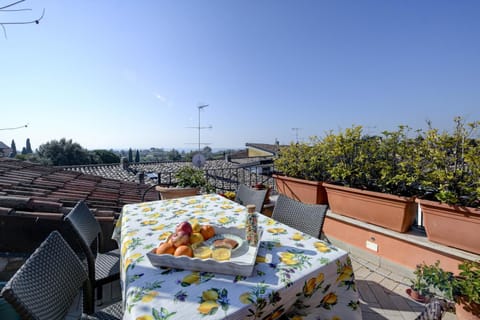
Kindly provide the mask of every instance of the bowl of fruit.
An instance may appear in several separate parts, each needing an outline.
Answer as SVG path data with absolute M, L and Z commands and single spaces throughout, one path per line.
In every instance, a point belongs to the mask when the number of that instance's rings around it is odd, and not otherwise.
M 158 246 L 150 251 L 147 256 L 152 264 L 157 267 L 167 267 L 201 271 L 215 272 L 240 275 L 250 275 L 252 271 L 258 247 L 250 247 L 245 240 L 245 229 L 234 227 L 225 227 L 208 224 L 201 224 L 184 221 L 177 225 L 174 232 L 164 241 L 159 243 Z

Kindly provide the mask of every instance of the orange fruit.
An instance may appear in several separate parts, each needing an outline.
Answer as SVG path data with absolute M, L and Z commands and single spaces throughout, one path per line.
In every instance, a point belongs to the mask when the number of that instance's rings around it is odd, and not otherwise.
M 213 227 L 214 226 L 208 225 L 202 225 L 200 229 L 200 232 L 204 239 L 204 240 L 208 240 L 209 239 L 215 235 L 215 231 Z
M 173 254 L 175 250 L 175 249 L 171 243 L 169 242 L 162 242 L 156 249 L 156 254 Z
M 174 256 L 184 256 L 193 257 L 193 251 L 189 246 L 185 245 L 181 245 L 175 249 Z

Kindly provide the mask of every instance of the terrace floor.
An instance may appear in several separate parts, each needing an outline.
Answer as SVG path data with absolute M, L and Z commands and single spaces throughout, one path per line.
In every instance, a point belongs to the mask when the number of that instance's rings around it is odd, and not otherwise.
M 408 273 L 401 272 L 401 267 L 394 272 L 377 266 L 365 259 L 361 257 L 350 254 L 355 275 L 357 288 L 360 294 L 362 314 L 364 320 L 388 319 L 397 320 L 412 320 L 416 318 L 424 308 L 424 304 L 418 303 L 407 296 L 406 291 L 410 283 Z M 447 312 L 442 319 L 449 320 L 453 320 L 457 318 L 453 313 Z

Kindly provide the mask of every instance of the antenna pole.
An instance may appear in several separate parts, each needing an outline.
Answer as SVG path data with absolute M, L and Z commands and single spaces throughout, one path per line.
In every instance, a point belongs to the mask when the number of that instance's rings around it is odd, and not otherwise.
M 201 110 L 207 107 L 208 105 L 208 104 L 206 105 L 202 105 L 198 106 L 198 151 L 201 152 L 201 129 L 204 129 L 201 126 L 201 120 L 200 118 Z
M 0 128 L 0 130 L 15 130 L 28 127 L 28 124 L 27 124 L 25 125 L 24 125 L 16 127 L 4 128 Z
M 292 128 L 293 131 L 295 131 L 296 137 L 296 143 L 298 143 L 298 131 L 302 128 Z

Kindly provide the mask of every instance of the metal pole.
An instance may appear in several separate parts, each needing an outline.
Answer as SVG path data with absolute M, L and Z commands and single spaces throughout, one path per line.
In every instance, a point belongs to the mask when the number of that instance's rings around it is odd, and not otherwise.
M 209 105 L 208 104 L 206 105 L 202 105 L 198 106 L 198 151 L 201 152 L 201 129 L 204 129 L 201 126 L 201 122 L 200 115 L 201 109 L 205 108 Z

